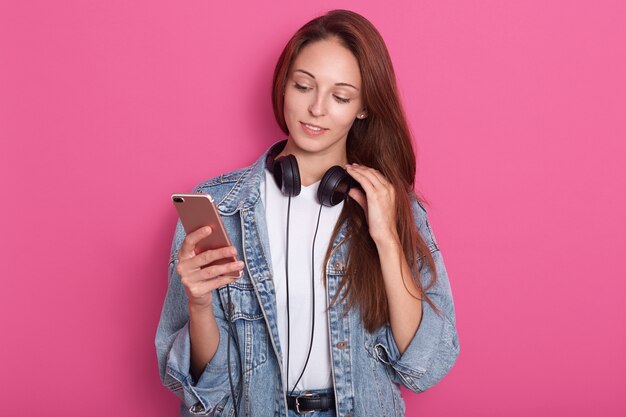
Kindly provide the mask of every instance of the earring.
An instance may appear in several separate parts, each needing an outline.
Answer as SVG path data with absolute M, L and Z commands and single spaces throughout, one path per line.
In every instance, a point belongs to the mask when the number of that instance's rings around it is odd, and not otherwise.
M 357 117 L 360 119 L 364 119 L 365 118 L 365 114 L 361 113 L 363 114 L 359 114 Z

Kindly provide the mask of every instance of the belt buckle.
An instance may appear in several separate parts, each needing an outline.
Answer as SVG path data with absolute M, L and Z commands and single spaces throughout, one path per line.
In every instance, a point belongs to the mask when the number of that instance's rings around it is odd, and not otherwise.
M 295 404 L 296 412 L 299 414 L 307 414 L 312 413 L 316 410 L 301 411 L 300 408 L 300 401 L 299 403 L 300 398 L 312 398 L 319 397 L 318 395 L 311 393 L 313 392 L 306 391 L 306 392 L 297 396 L 295 400 Z

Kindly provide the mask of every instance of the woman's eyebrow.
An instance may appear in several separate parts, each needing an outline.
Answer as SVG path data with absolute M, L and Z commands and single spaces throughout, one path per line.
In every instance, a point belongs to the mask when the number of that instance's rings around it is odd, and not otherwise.
M 348 83 L 341 82 L 339 83 L 335 83 L 335 85 L 340 86 L 344 86 L 351 87 L 359 91 L 359 89 L 353 85 L 352 85 Z M 293 71 L 296 72 L 301 72 L 306 74 L 312 78 L 315 79 L 315 76 L 309 72 L 305 70 L 301 69 L 297 69 Z

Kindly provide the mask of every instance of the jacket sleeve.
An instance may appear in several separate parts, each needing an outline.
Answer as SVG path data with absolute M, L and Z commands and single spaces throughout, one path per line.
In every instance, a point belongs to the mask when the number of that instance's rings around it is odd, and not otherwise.
M 227 351 L 227 342 L 228 338 L 227 323 L 217 292 L 213 295 L 213 307 L 220 334 L 220 339 L 217 351 L 196 382 L 190 373 L 190 350 L 189 319 L 186 293 L 176 270 L 178 252 L 186 233 L 178 220 L 172 246 L 168 271 L 168 288 L 156 334 L 155 343 L 161 380 L 164 386 L 173 392 L 189 409 L 192 414 L 202 414 L 219 415 L 231 396 L 228 374 Z M 233 385 L 237 386 L 239 375 L 236 352 L 231 340 L 230 355 Z
M 442 256 L 435 240 L 427 218 L 426 210 L 412 193 L 412 210 L 419 231 L 429 248 L 435 264 L 437 281 L 426 293 L 441 312 L 439 316 L 426 301 L 422 303 L 423 311 L 420 325 L 414 337 L 403 354 L 401 354 L 393 337 L 390 325 L 382 326 L 376 338 L 375 352 L 379 359 L 391 367 L 395 382 L 400 383 L 409 389 L 417 393 L 422 392 L 433 386 L 445 376 L 452 367 L 458 356 L 460 347 L 456 327 L 455 313 L 450 285 Z M 427 263 L 417 262 L 424 265 L 420 271 L 420 280 L 425 288 L 432 281 L 433 273 Z

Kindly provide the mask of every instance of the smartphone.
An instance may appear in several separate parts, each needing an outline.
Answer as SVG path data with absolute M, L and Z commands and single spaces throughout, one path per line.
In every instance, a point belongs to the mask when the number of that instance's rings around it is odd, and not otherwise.
M 210 249 L 212 250 L 232 245 L 216 207 L 213 198 L 208 194 L 182 194 L 174 193 L 171 197 L 184 229 L 187 234 L 206 226 L 210 226 L 212 230 L 211 234 L 197 243 L 195 250 L 196 254 L 203 252 Z M 234 255 L 214 261 L 211 265 L 222 264 L 233 262 L 237 260 Z M 234 271 L 229 273 L 223 274 L 223 276 L 242 277 L 242 271 Z

